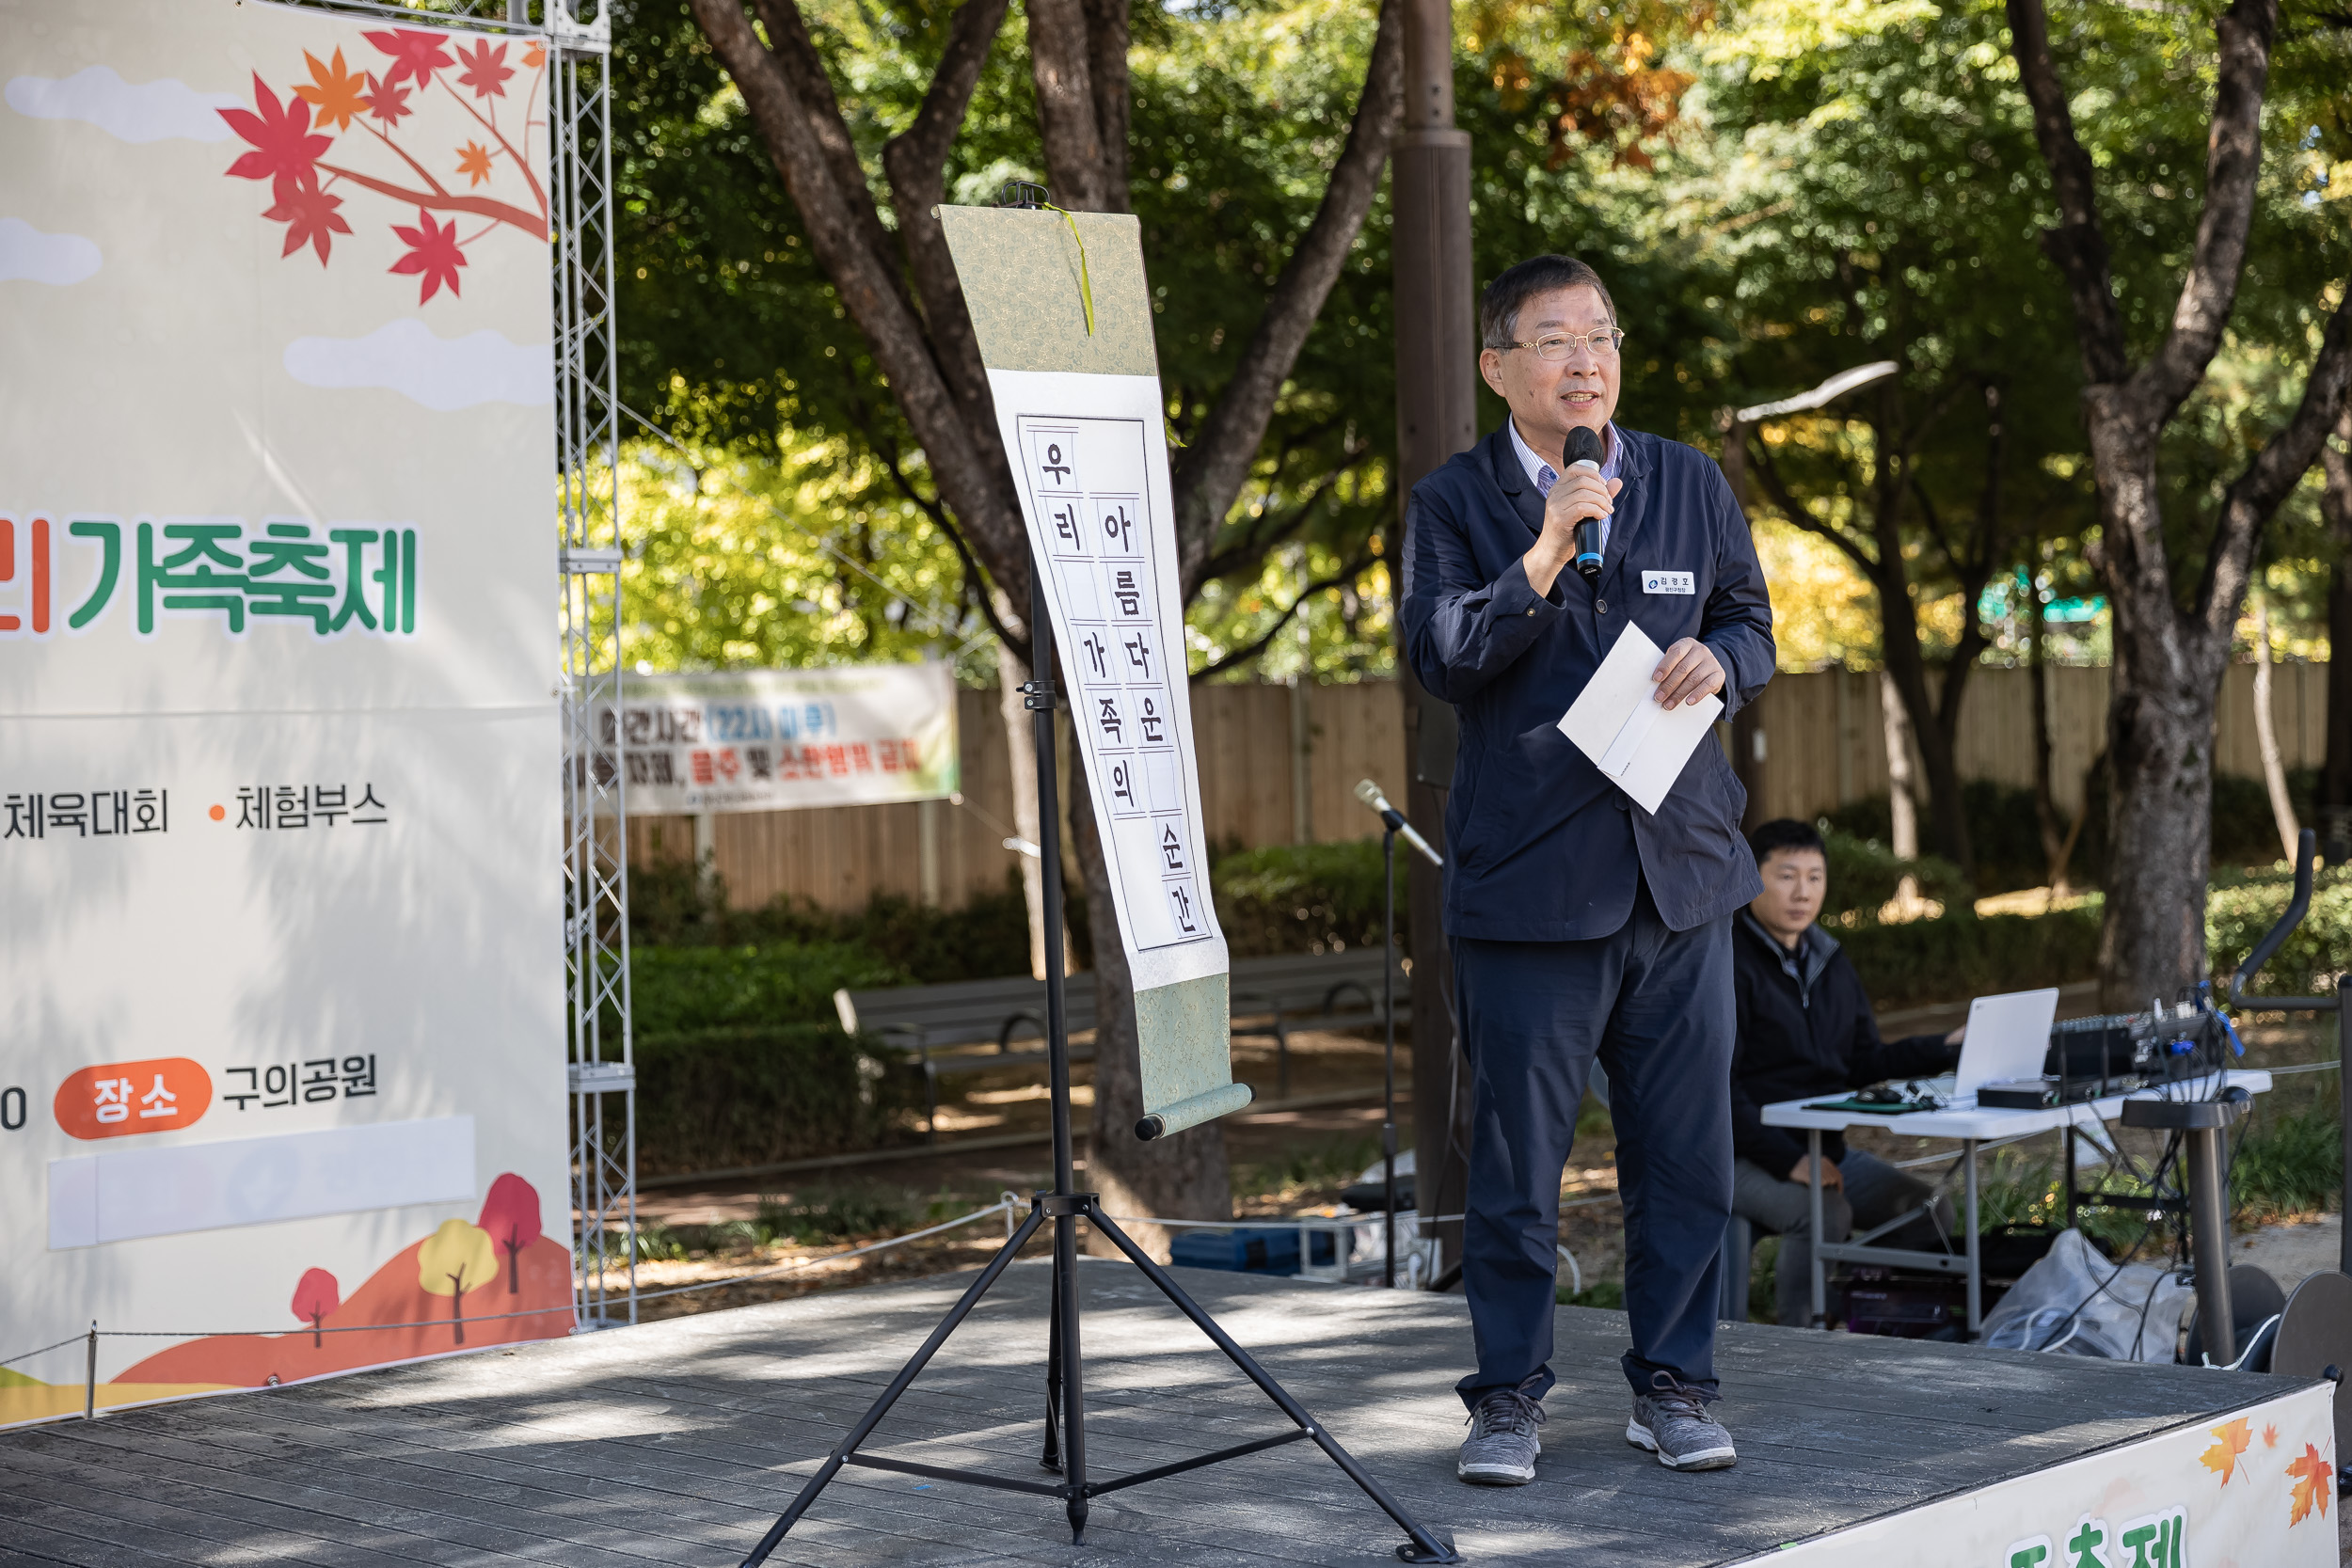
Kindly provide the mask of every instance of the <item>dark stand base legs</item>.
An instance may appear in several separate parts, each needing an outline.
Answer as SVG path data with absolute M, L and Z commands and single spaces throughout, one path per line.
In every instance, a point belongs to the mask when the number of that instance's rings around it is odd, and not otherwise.
M 1454 1563 L 1462 1560 L 1449 1541 L 1423 1527 L 1160 1266 L 1099 1209 L 1092 1194 L 1039 1194 L 1028 1215 L 863 1418 L 850 1429 L 749 1555 L 741 1568 L 757 1568 L 847 1464 L 1062 1499 L 1074 1544 L 1080 1537 L 1093 1497 L 1301 1440 L 1311 1440 L 1409 1536 L 1396 1550 L 1400 1560 L 1418 1563 Z M 1104 1236 L 1293 1422 L 1292 1431 L 1108 1480 L 1087 1478 L 1076 1286 L 1076 1226 L 1081 1217 Z M 1043 1467 L 1061 1476 L 1058 1481 L 1030 1481 L 973 1470 L 919 1464 L 859 1451 L 883 1418 L 1048 1217 L 1055 1227 Z
M 1083 1532 L 1091 1497 L 1311 1437 L 1410 1538 L 1397 1552 L 1406 1562 L 1459 1562 L 1452 1543 L 1423 1528 L 1154 1262 L 1098 1209 L 1096 1196 L 1074 1190 L 1066 1010 L 1060 965 L 1049 962 L 1046 974 L 1048 1058 L 1056 1183 L 1052 1191 L 1036 1195 L 1030 1212 L 872 1406 L 834 1449 L 742 1563 L 742 1568 L 761 1565 L 846 1464 L 1061 1499 L 1075 1543 Z M 1089 1481 L 1087 1464 L 1076 1264 L 1077 1226 L 1081 1218 L 1111 1240 L 1295 1424 L 1289 1432 L 1110 1480 Z M 1041 1464 L 1057 1481 L 1029 1480 L 862 1453 L 862 1444 L 1047 1219 L 1054 1227 L 1046 1413 Z M 1031 560 L 1032 680 L 1022 687 L 1033 721 L 1038 768 L 1045 952 L 1059 955 L 1062 942 L 1052 624 L 1042 594 L 1041 566 Z

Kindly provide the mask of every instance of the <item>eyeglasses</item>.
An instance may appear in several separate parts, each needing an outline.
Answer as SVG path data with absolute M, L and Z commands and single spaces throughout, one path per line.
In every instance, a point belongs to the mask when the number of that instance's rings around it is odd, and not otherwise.
M 1588 347 L 1597 358 L 1613 357 L 1621 347 L 1625 335 L 1621 329 L 1606 328 L 1584 334 L 1572 333 L 1549 336 L 1534 341 L 1514 341 L 1500 346 L 1533 350 L 1543 360 L 1555 362 L 1565 360 L 1578 348 Z

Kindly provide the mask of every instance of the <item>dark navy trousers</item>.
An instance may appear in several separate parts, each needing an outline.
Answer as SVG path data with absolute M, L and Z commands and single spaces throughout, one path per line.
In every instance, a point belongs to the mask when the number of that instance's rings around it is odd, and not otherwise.
M 1477 1370 L 1456 1386 L 1468 1405 L 1499 1387 L 1522 1387 L 1538 1399 L 1550 1388 L 1560 1185 L 1594 1060 L 1607 1070 L 1627 1243 L 1625 1293 L 1633 1343 L 1621 1363 L 1633 1388 L 1646 1393 L 1658 1370 L 1711 1391 L 1721 1249 L 1731 1203 L 1733 1161 L 1728 1086 L 1735 1024 L 1730 922 L 1721 918 L 1677 933 L 1663 925 L 1645 883 L 1625 927 L 1605 939 L 1571 942 L 1511 942 L 1455 937 L 1452 943 L 1463 1038 L 1474 1079 L 1473 1129 L 1464 1235 L 1463 1277 L 1473 1327 Z

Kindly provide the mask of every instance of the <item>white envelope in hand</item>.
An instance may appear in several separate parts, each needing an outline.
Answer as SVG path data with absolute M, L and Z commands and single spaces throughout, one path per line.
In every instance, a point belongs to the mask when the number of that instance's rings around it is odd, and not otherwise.
M 1664 653 L 1636 626 L 1629 624 L 1589 682 L 1557 725 L 1609 778 L 1649 813 L 1655 813 L 1682 770 L 1694 747 L 1707 736 L 1724 707 L 1720 697 L 1710 694 L 1698 703 L 1663 709 L 1655 699 L 1659 688 L 1652 677 Z

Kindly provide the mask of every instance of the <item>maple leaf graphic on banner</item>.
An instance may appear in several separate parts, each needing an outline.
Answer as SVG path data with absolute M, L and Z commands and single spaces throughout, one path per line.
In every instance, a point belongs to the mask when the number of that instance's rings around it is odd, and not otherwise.
M 311 107 L 317 126 L 341 131 L 347 130 L 355 119 L 367 107 L 365 94 L 368 84 L 366 73 L 347 71 L 342 50 L 338 47 L 327 64 L 305 51 L 305 57 L 313 77 L 311 83 L 295 85 L 290 90 Z
M 2212 1430 L 2217 1440 L 2201 1457 L 2201 1465 L 2219 1475 L 2225 1487 L 2233 1477 L 2239 1459 L 2251 1442 L 2250 1420 L 2242 1417 Z
M 289 228 L 281 257 L 290 256 L 308 243 L 313 246 L 323 266 L 328 262 L 332 233 L 352 234 L 351 229 L 337 211 L 342 199 L 315 186 L 296 186 L 283 193 L 277 204 L 263 214 L 266 219 L 287 223 Z
M 395 274 L 422 274 L 419 305 L 428 302 L 445 282 L 453 296 L 460 293 L 457 269 L 468 263 L 456 237 L 456 224 L 437 225 L 430 214 L 420 210 L 418 228 L 393 226 L 393 233 L 412 248 L 389 270 Z
M 387 84 L 397 84 L 412 76 L 421 87 L 431 86 L 436 71 L 454 64 L 443 46 L 443 40 L 437 34 L 405 30 L 364 33 L 368 41 L 395 61 L 386 73 Z
M 2262 1439 L 2265 1449 L 2273 1449 L 2277 1447 L 2280 1435 L 2279 1429 L 2275 1423 L 2267 1423 L 2262 1432 Z
M 2326 1514 L 2328 1498 L 2334 1490 L 2335 1479 L 2332 1466 L 2314 1446 L 2307 1443 L 2304 1456 L 2290 1462 L 2286 1468 L 2287 1475 L 2295 1480 L 2291 1498 L 2290 1526 L 2300 1523 L 2316 1507 L 2322 1517 Z
M 230 177 L 272 181 L 276 198 L 283 203 L 290 186 L 317 184 L 316 160 L 331 147 L 333 137 L 311 134 L 310 106 L 298 99 L 283 103 L 255 73 L 254 85 L 259 114 L 240 108 L 223 108 L 216 111 L 237 135 L 251 146 L 226 171 Z
M 380 80 L 372 74 L 366 77 L 368 95 L 365 100 L 370 115 L 389 128 L 415 111 L 406 106 L 409 89 L 397 86 L 397 77 L 389 75 Z
M 505 44 L 494 45 L 484 40 L 470 55 L 461 44 L 456 54 L 468 68 L 458 75 L 460 82 L 473 90 L 477 98 L 504 96 L 504 82 L 516 72 L 503 63 L 507 49 Z
M 354 69 L 340 46 L 326 58 L 303 51 L 308 76 L 275 88 L 255 72 L 251 106 L 218 111 L 247 148 L 225 172 L 230 177 L 270 182 L 273 200 L 262 215 L 286 227 L 281 259 L 308 247 L 327 266 L 336 237 L 356 233 L 343 209 L 358 193 L 390 201 L 394 212 L 417 212 L 417 226 L 390 225 L 405 250 L 388 272 L 419 278 L 421 306 L 444 291 L 458 298 L 469 248 L 495 230 L 513 228 L 542 245 L 548 239 L 550 198 L 534 165 L 552 56 L 539 40 L 516 52 L 513 43 L 402 27 L 361 35 L 387 58 L 378 73 Z M 449 135 L 452 109 L 479 126 L 483 139 L 456 136 L 430 150 L 412 144 L 421 135 Z M 464 184 L 428 170 L 444 157 L 453 160 Z M 501 189 L 508 179 L 518 179 L 522 190 Z M 357 125 L 365 135 L 335 140 Z M 499 124 L 501 106 L 507 106 L 511 122 Z M 479 225 L 461 236 L 460 221 Z

